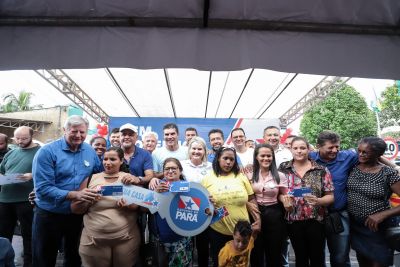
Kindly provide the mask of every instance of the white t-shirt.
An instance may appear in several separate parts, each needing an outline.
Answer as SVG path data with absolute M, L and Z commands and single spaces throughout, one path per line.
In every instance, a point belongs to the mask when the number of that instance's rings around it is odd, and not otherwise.
M 204 162 L 201 164 L 196 166 L 188 159 L 180 161 L 182 165 L 183 169 L 183 174 L 186 180 L 190 182 L 192 182 L 201 183 L 201 182 L 206 174 L 208 174 L 208 172 L 212 170 L 212 164 L 209 162 Z
M 293 159 L 292 153 L 291 153 L 289 149 L 285 148 L 283 145 L 279 145 L 278 149 L 275 152 L 274 150 L 275 154 L 276 165 L 278 169 L 280 165 L 283 162 L 289 161 Z
M 188 149 L 187 147 L 179 146 L 178 150 L 172 151 L 169 150 L 165 147 L 158 148 L 152 153 L 153 163 L 153 168 L 155 172 L 159 172 L 162 171 L 164 162 L 167 158 L 171 157 L 175 158 L 179 160 L 184 160 L 188 158 Z
M 237 155 L 240 159 L 240 160 L 242 167 L 244 167 L 250 164 L 252 165 L 253 163 L 253 159 L 254 149 L 250 148 L 246 148 L 248 149 L 243 153 L 238 153 L 240 152 L 236 151 Z

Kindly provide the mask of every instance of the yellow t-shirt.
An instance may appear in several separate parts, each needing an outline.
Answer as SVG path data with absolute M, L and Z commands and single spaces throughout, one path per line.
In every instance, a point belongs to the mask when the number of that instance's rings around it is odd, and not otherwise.
M 211 228 L 220 233 L 227 235 L 233 235 L 234 227 L 239 220 L 244 220 L 249 221 L 249 216 L 246 208 L 246 204 L 248 201 L 248 196 L 254 194 L 251 186 L 247 178 L 240 172 L 236 177 L 233 173 L 227 176 L 221 176 L 217 177 L 214 172 L 210 172 L 202 181 L 201 184 L 208 190 L 210 194 L 215 199 L 217 207 L 225 206 L 229 214 L 217 222 L 211 225 Z
M 233 240 L 227 242 L 224 247 L 220 250 L 218 258 L 218 266 L 221 267 L 248 267 L 250 263 L 250 253 L 254 246 L 254 238 L 251 236 L 249 243 L 247 247 L 244 251 L 236 251 L 233 246 Z

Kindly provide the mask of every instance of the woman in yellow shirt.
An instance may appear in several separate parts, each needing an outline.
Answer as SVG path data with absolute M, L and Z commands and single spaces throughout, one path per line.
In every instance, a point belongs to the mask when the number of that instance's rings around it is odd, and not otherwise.
M 213 172 L 211 172 L 203 179 L 202 184 L 209 192 L 215 202 L 216 207 L 225 207 L 229 214 L 210 226 L 209 233 L 209 237 L 211 241 L 210 248 L 211 255 L 213 262 L 213 266 L 218 266 L 218 255 L 220 250 L 227 242 L 231 240 L 234 232 L 234 228 L 237 222 L 241 220 L 249 221 L 249 210 L 254 221 L 252 225 L 253 231 L 259 231 L 260 227 L 260 221 L 253 190 L 247 178 L 240 172 L 236 157 L 236 152 L 234 148 L 226 147 L 221 147 L 216 153 L 213 163 Z M 247 209 L 249 201 L 253 208 Z

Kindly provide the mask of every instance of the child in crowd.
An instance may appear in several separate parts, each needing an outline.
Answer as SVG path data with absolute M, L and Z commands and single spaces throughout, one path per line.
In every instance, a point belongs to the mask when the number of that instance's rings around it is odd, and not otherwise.
M 221 267 L 248 267 L 250 263 L 250 253 L 254 246 L 254 236 L 251 227 L 250 223 L 246 221 L 238 221 L 234 229 L 233 240 L 227 242 L 224 247 L 220 250 L 218 260 L 219 261 L 218 266 Z

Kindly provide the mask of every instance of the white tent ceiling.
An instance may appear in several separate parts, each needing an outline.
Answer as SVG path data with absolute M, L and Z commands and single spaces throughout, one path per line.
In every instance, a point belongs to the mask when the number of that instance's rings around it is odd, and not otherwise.
M 242 0 L 223 1 L 219 0 L 177 0 L 159 1 L 151 0 L 129 1 L 120 0 L 110 1 L 1 0 L 0 5 L 0 70 L 45 69 L 63 69 L 110 116 L 244 117 L 249 118 L 279 117 L 299 99 L 322 79 L 323 75 L 396 79 L 400 79 L 400 2 L 396 0 L 377 1 L 367 0 L 306 1 Z M 115 87 L 104 68 L 108 68 L 136 111 L 137 115 Z

